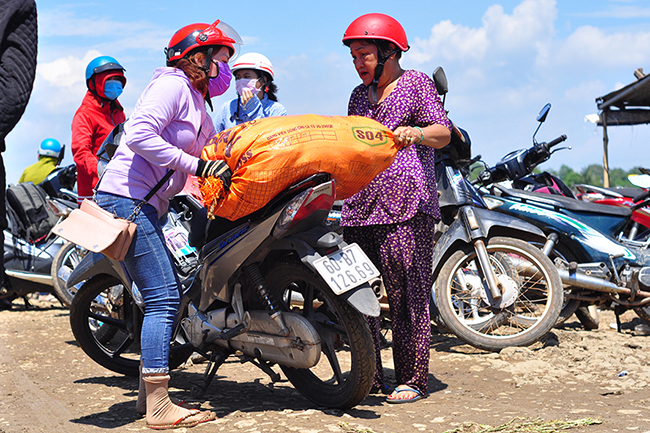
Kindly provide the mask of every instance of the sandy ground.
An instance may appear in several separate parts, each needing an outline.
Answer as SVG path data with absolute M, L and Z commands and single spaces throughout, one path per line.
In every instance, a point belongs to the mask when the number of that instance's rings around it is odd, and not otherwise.
M 197 432 L 344 432 L 348 433 L 413 432 L 470 432 L 487 431 L 482 425 L 497 426 L 520 420 L 597 420 L 601 423 L 571 429 L 576 432 L 629 432 L 650 433 L 650 337 L 642 323 L 632 311 L 622 317 L 624 329 L 620 334 L 610 327 L 615 317 L 608 311 L 601 313 L 600 329 L 586 332 L 572 318 L 560 329 L 556 329 L 541 342 L 527 348 L 509 348 L 497 354 L 480 351 L 449 335 L 433 334 L 431 346 L 430 397 L 410 405 L 388 405 L 380 395 L 370 396 L 353 410 L 345 411 L 316 407 L 306 400 L 286 380 L 273 384 L 267 376 L 251 364 L 241 364 L 233 357 L 223 365 L 211 386 L 200 402 L 217 413 L 217 421 L 191 429 Z M 96 364 L 82 352 L 73 339 L 68 322 L 68 311 L 55 302 L 39 301 L 36 309 L 25 311 L 21 301 L 14 301 L 14 309 L 0 313 L 0 432 L 112 432 L 151 431 L 135 411 L 137 379 L 116 374 Z M 205 365 L 190 363 L 172 373 L 171 391 L 178 396 L 188 396 L 192 385 L 200 380 Z M 388 376 L 392 377 L 390 348 L 382 351 Z

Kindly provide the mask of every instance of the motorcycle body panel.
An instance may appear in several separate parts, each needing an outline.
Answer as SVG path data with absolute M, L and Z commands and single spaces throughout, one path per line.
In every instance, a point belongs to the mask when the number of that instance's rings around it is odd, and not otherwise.
M 495 211 L 517 217 L 540 227 L 545 233 L 556 232 L 560 234 L 563 242 L 570 246 L 573 253 L 583 262 L 601 262 L 610 263 L 609 255 L 618 256 L 613 260 L 617 263 L 629 262 L 642 266 L 646 258 L 637 253 L 636 249 L 629 248 L 607 236 L 590 225 L 592 221 L 596 226 L 602 217 L 597 214 L 586 215 L 582 214 L 579 219 L 574 217 L 574 213 L 553 208 L 544 203 L 535 203 L 530 200 L 525 202 L 509 197 L 487 196 L 492 199 L 501 202 L 500 206 L 494 208 Z
M 451 252 L 457 250 L 452 246 L 457 243 L 471 244 L 473 239 L 484 238 L 495 235 L 512 237 L 522 239 L 535 240 L 539 242 L 545 242 L 545 236 L 543 231 L 534 225 L 521 219 L 505 214 L 498 213 L 490 210 L 475 207 L 471 208 L 479 225 L 479 229 L 472 231 L 466 222 L 463 218 L 457 218 L 435 244 L 433 252 L 433 264 L 432 268 L 435 272 L 441 264 L 442 259 Z
M 100 253 L 89 252 L 75 268 L 70 274 L 66 283 L 67 287 L 71 287 L 94 276 L 102 274 L 111 275 L 130 285 L 130 279 L 119 262 L 112 260 Z
M 629 197 L 622 197 L 618 198 L 606 198 L 594 201 L 594 203 L 612 206 L 624 207 L 629 208 L 635 205 L 634 201 Z M 641 208 L 632 212 L 631 217 L 632 221 L 636 222 L 646 227 L 650 228 L 650 211 L 646 208 Z
M 4 263 L 6 271 L 28 272 L 50 276 L 50 272 L 53 258 L 65 242 L 61 239 L 37 242 L 36 244 L 31 244 L 20 238 L 13 236 L 9 230 L 4 230 Z
M 199 276 L 205 289 L 201 292 L 201 299 L 198 309 L 204 311 L 216 300 L 224 302 L 229 302 L 232 296 L 232 290 L 228 283 L 231 277 L 270 234 L 277 220 L 278 211 L 273 217 L 267 218 L 257 224 L 247 223 L 237 227 L 209 242 L 202 248 L 201 253 L 203 264 Z

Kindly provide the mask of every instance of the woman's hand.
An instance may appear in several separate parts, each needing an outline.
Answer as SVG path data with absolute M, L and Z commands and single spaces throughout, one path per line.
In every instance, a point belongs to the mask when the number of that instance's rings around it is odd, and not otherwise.
M 241 96 L 240 94 L 240 99 L 242 107 L 244 107 L 250 99 L 251 100 L 254 96 L 254 95 L 250 90 L 246 89 L 245 88 L 242 92 Z
M 447 145 L 450 141 L 450 131 L 446 126 L 439 124 L 432 124 L 421 128 L 417 126 L 413 127 L 408 126 L 406 127 L 402 126 L 398 127 L 394 130 L 394 138 L 397 144 L 403 146 L 409 146 L 412 144 L 420 144 L 438 149 L 439 149 Z
M 421 144 L 424 138 L 424 134 L 421 129 L 413 127 L 407 127 L 399 126 L 394 131 L 394 138 L 397 144 L 404 147 L 413 144 Z
M 227 164 L 222 160 L 207 160 L 199 159 L 197 171 L 196 171 L 195 175 L 202 178 L 212 177 L 210 176 L 218 177 L 222 180 L 225 192 L 227 192 L 230 188 L 232 172 Z

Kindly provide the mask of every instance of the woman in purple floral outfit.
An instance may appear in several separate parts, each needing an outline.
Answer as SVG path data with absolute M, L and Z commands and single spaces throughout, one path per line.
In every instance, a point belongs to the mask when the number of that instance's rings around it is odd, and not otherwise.
M 342 214 L 345 241 L 358 243 L 380 270 L 385 285 L 392 318 L 393 356 L 397 387 L 386 399 L 390 403 L 412 402 L 428 395 L 430 332 L 429 302 L 432 283 L 432 257 L 434 226 L 440 215 L 434 169 L 435 148 L 441 148 L 449 143 L 451 124 L 446 115 L 432 80 L 426 74 L 412 70 L 403 70 L 399 63 L 401 53 L 409 48 L 404 30 L 396 20 L 384 14 L 366 14 L 353 21 L 345 32 L 343 41 L 350 49 L 355 68 L 363 83 L 352 91 L 347 114 L 373 118 L 394 131 L 396 143 L 406 146 L 397 155 L 391 166 L 381 173 L 365 188 L 344 202 Z M 378 319 L 369 318 L 375 341 L 377 368 L 373 384 L 375 389 L 387 393 L 389 388 L 385 383 L 380 353 Z

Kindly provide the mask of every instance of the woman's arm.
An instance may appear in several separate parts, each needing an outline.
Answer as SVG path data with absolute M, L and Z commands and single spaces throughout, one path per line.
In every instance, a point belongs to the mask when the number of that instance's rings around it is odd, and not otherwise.
M 394 131 L 394 136 L 396 143 L 403 146 L 407 146 L 413 144 L 420 144 L 438 149 L 442 148 L 450 143 L 451 134 L 450 130 L 445 126 L 440 124 L 433 124 L 422 128 L 409 126 L 405 127 L 401 126 L 396 128 Z
M 159 80 L 147 89 L 147 93 L 142 96 L 131 117 L 125 126 L 125 132 L 126 144 L 132 151 L 158 166 L 179 170 L 183 172 L 193 174 L 196 170 L 198 158 L 188 153 L 177 145 L 166 141 L 163 137 L 163 131 L 173 120 L 186 118 L 188 110 L 185 104 L 190 104 L 192 100 L 185 82 L 172 78 L 166 78 Z M 189 140 L 195 140 L 199 125 L 195 125 L 196 129 L 188 134 L 185 130 L 184 139 Z M 178 131 L 179 138 L 184 131 Z M 211 119 L 207 119 L 211 123 Z

